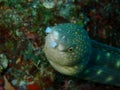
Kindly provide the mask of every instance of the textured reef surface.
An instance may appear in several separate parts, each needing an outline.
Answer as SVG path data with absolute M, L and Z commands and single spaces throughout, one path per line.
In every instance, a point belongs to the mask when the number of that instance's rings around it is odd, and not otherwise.
M 43 50 L 45 43 L 45 38 L 47 35 L 45 32 L 46 28 L 47 28 L 49 34 L 49 29 L 47 27 L 51 27 L 55 26 L 59 24 L 69 23 L 73 23 L 85 29 L 91 39 L 95 40 L 108 45 L 120 48 L 120 25 L 119 27 L 120 21 L 120 0 L 0 0 L 0 89 L 4 90 L 4 88 L 7 90 L 36 90 L 81 90 L 114 90 L 120 88 L 112 85 L 106 85 L 99 83 L 94 83 L 88 80 L 82 80 L 74 77 L 63 75 L 54 70 L 52 66 L 49 63 Z M 57 45 L 54 42 L 50 45 L 54 48 Z M 117 67 L 120 65 L 119 63 L 115 63 Z M 70 48 L 67 50 L 70 51 L 74 49 Z M 62 50 L 65 48 L 61 47 L 59 48 Z M 110 76 L 107 81 L 111 80 Z M 70 45 L 68 43 L 66 41 L 66 45 Z M 68 62 L 70 65 L 73 62 Z M 69 36 L 70 35 L 63 32 L 65 34 Z M 99 70 L 98 74 L 102 72 Z M 88 63 L 86 61 L 84 64 Z M 109 56 L 109 53 L 106 55 Z M 71 37 L 71 39 L 73 38 L 75 37 Z M 59 63 L 61 62 L 55 61 Z M 102 64 L 104 63 L 98 62 Z M 111 67 L 115 68 L 114 66 Z M 76 33 L 71 33 L 74 34 Z M 86 53 L 88 52 L 83 52 Z

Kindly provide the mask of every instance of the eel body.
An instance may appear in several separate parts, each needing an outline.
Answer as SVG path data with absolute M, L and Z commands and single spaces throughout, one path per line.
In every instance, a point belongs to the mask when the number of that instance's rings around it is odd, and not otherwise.
M 49 62 L 53 67 L 54 69 L 63 74 L 71 76 L 75 76 L 80 78 L 89 80 L 94 81 L 100 83 L 113 85 L 118 86 L 120 86 L 120 49 L 106 45 L 90 39 L 87 33 L 84 29 L 84 28 L 75 24 L 69 23 L 64 23 L 66 24 L 61 24 L 51 27 L 47 27 L 46 32 L 47 34 L 45 42 L 44 51 Z

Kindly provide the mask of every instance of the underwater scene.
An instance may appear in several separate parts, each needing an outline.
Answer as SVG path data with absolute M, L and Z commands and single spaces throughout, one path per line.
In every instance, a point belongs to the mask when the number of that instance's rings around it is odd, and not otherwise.
M 120 0 L 0 0 L 0 90 L 119 90 L 120 88 Z

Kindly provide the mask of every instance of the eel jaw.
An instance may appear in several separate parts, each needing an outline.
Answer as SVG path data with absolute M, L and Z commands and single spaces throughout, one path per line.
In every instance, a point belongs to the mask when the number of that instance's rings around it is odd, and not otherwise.
M 83 70 L 83 65 L 78 64 L 74 66 L 65 66 L 57 64 L 52 61 L 49 60 L 49 62 L 55 70 L 61 73 L 62 74 L 70 76 L 75 76 L 79 74 L 81 70 L 82 72 Z

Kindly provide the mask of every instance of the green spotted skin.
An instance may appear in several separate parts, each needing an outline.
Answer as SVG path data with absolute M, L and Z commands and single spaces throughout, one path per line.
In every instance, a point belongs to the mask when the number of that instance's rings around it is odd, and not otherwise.
M 92 52 L 90 60 L 85 70 L 83 75 L 85 78 L 85 79 L 101 83 L 113 85 L 118 86 L 120 86 L 120 49 L 109 46 L 95 41 L 91 40 L 92 46 Z
M 100 83 L 113 85 L 120 86 L 120 50 L 117 48 L 111 47 L 100 43 L 90 39 L 87 33 L 84 29 L 84 28 L 75 24 L 70 23 L 66 23 L 64 24 L 60 24 L 49 28 L 49 31 L 46 37 L 44 49 L 43 49 L 49 62 L 53 67 L 54 69 L 63 74 L 71 76 L 76 76 L 76 77 L 84 79 L 89 80 Z

